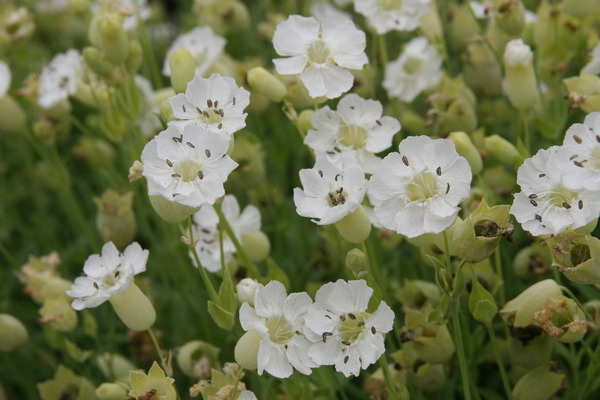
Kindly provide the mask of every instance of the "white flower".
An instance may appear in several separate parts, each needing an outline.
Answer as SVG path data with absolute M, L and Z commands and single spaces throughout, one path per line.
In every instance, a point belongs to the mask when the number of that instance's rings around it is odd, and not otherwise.
M 134 81 L 139 93 L 142 106 L 141 105 L 140 128 L 146 137 L 151 137 L 162 128 L 162 124 L 157 115 L 160 111 L 159 107 L 155 98 L 151 83 L 143 75 L 136 75 Z
M 152 10 L 148 3 L 148 0 L 121 0 L 122 7 L 127 10 L 128 14 L 125 18 L 123 24 L 123 28 L 127 31 L 132 31 L 137 28 L 138 17 L 140 21 L 145 21 L 149 19 L 152 14 Z
M 69 49 L 67 52 L 58 54 L 51 60 L 50 64 L 43 69 L 39 80 L 39 95 L 38 102 L 40 106 L 46 109 L 52 108 L 62 100 L 66 100 L 71 95 L 75 93 L 83 70 L 83 60 L 79 52 L 74 49 Z
M 372 27 L 374 27 L 378 34 L 383 34 L 392 30 L 405 31 L 411 31 L 416 29 L 421 25 L 420 21 L 423 16 L 430 12 L 428 5 L 429 0 L 354 0 L 354 6 L 357 12 L 365 16 Z
M 310 306 L 305 317 L 305 332 L 308 338 L 314 342 L 309 351 L 310 356 L 318 365 L 335 365 L 336 370 L 343 373 L 347 376 L 353 375 L 358 376 L 361 368 L 365 369 L 378 360 L 385 353 L 384 334 L 388 332 L 393 328 L 394 313 L 386 303 L 382 301 L 373 315 L 366 310 L 373 291 L 364 280 L 345 281 L 340 279 L 334 283 L 327 283 L 318 290 L 314 304 Z
M 581 72 L 590 74 L 595 75 L 600 74 L 600 44 L 597 44 L 594 48 L 590 54 L 592 58 L 582 69 Z
M 375 154 L 391 147 L 393 137 L 400 129 L 400 124 L 396 119 L 388 116 L 382 117 L 382 107 L 380 102 L 373 100 L 365 100 L 355 94 L 349 94 L 342 98 L 338 104 L 337 111 L 333 111 L 327 106 L 316 111 L 311 118 L 313 129 L 309 130 L 304 142 L 317 153 L 326 153 L 330 159 L 338 161 L 341 155 L 348 154 L 358 160 L 365 173 L 372 173 L 381 161 Z
M 251 278 L 243 278 L 236 286 L 236 291 L 238 299 L 241 303 L 248 302 L 252 307 L 254 304 L 254 298 L 256 290 L 259 284 L 257 281 Z
M 209 26 L 202 27 L 198 27 L 176 38 L 166 53 L 165 60 L 162 73 L 166 76 L 171 76 L 171 72 L 169 64 L 170 57 L 177 49 L 185 49 L 189 51 L 194 59 L 196 65 L 195 74 L 202 77 L 221 56 L 223 52 L 226 43 L 225 39 L 215 34 Z
M 195 246 L 201 263 L 204 268 L 212 272 L 221 271 L 220 235 L 222 235 L 223 243 L 224 264 L 228 264 L 236 249 L 231 239 L 224 229 L 219 234 L 219 217 L 212 205 L 201 206 L 199 211 L 193 215 L 194 227 L 194 239 L 198 241 Z M 237 199 L 232 195 L 226 195 L 221 205 L 221 209 L 225 217 L 229 223 L 239 242 L 243 235 L 251 234 L 261 229 L 260 211 L 253 205 L 248 205 L 240 214 L 240 208 Z
M 403 140 L 399 146 L 399 153 L 391 153 L 383 159 L 382 165 L 373 175 L 368 183 L 369 197 L 373 201 L 375 216 L 387 228 L 409 237 L 414 237 L 427 233 L 438 233 L 449 227 L 454 221 L 460 208 L 458 206 L 469 194 L 472 176 L 470 167 L 466 159 L 458 155 L 452 142 L 447 139 L 434 139 L 424 136 L 412 136 Z
M 505 64 L 512 67 L 521 66 L 527 66 L 531 65 L 533 54 L 530 47 L 524 43 L 522 39 L 515 39 L 508 42 L 505 48 L 503 59 Z
M 315 218 L 312 221 L 320 225 L 325 225 L 337 222 L 354 211 L 362 203 L 366 190 L 366 180 L 362 169 L 356 160 L 350 157 L 341 158 L 339 165 L 322 156 L 318 156 L 314 168 L 300 170 L 299 175 L 304 189 L 294 188 L 294 200 L 297 212 L 300 216 Z
M 564 171 L 564 182 L 567 187 L 574 190 L 588 189 L 589 190 L 600 190 L 600 112 L 594 112 L 586 116 L 583 124 L 577 123 L 572 125 L 567 131 L 563 143 L 566 154 L 571 162 L 570 167 Z
M 0 62 L 0 99 L 4 97 L 7 93 L 10 87 L 12 78 L 10 69 L 9 68 L 7 64 L 1 61 Z
M 336 18 L 329 19 L 322 24 L 313 17 L 304 17 L 297 15 L 291 15 L 288 19 L 280 23 L 275 30 L 273 38 L 273 43 L 276 53 L 287 58 L 273 59 L 278 73 L 284 75 L 294 75 L 299 74 L 300 79 L 309 92 L 310 96 L 314 98 L 322 96 L 334 99 L 352 88 L 354 77 L 348 69 L 361 70 L 368 60 L 364 50 L 366 46 L 365 33 L 359 30 L 350 19 Z
M 407 45 L 399 58 L 388 63 L 382 85 L 386 90 L 389 96 L 398 98 L 409 103 L 413 100 L 424 90 L 426 90 L 438 84 L 442 76 L 441 66 L 442 60 L 434 46 L 430 45 L 425 37 L 418 37 L 411 40 Z
M 168 99 L 173 111 L 173 115 L 184 121 L 171 121 L 169 125 L 180 125 L 192 122 L 207 130 L 229 136 L 246 126 L 245 119 L 247 114 L 243 112 L 249 103 L 249 92 L 243 88 L 238 86 L 233 78 L 213 73 L 209 78 L 202 78 L 197 75 L 189 82 L 186 91 Z
M 565 186 L 566 176 L 563 172 L 569 168 L 569 148 L 553 146 L 548 149 L 541 149 L 533 157 L 526 159 L 518 170 L 517 181 L 522 191 L 516 194 L 510 211 L 525 230 L 536 236 L 547 234 L 558 234 L 569 226 L 574 229 L 585 225 L 598 217 L 600 210 L 600 192 L 588 190 L 572 191 Z M 580 179 L 579 183 L 582 187 L 585 183 L 582 177 L 572 179 Z
M 89 256 L 84 265 L 83 270 L 84 276 L 76 278 L 71 290 L 67 290 L 66 294 L 74 299 L 71 306 L 77 310 L 96 307 L 108 300 L 112 296 L 127 290 L 131 285 L 135 275 L 145 271 L 149 250 L 143 250 L 137 242 L 130 244 L 121 254 L 111 241 L 103 245 L 101 255 L 96 254 Z
M 293 368 L 306 375 L 311 374 L 311 368 L 318 367 L 308 356 L 309 349 L 312 343 L 302 333 L 304 322 L 304 317 L 312 301 L 306 293 L 292 293 L 288 297 L 284 285 L 277 281 L 271 281 L 266 286 L 258 285 L 254 299 L 254 309 L 247 302 L 241 306 L 239 314 L 241 326 L 246 331 L 254 330 L 261 338 L 258 353 L 258 374 L 261 375 L 265 371 L 278 378 L 286 378 L 292 374 Z
M 191 207 L 196 207 L 213 204 L 220 197 L 224 195 L 224 189 L 223 185 L 230 173 L 239 165 L 226 154 L 229 144 L 227 139 L 216 133 L 207 131 L 192 123 L 183 127 L 177 126 L 170 126 L 151 140 L 144 148 L 141 155 L 141 160 L 144 164 L 143 176 L 147 177 L 148 185 L 148 192 L 150 196 L 159 195 L 170 201 Z
M 340 10 L 333 5 L 326 1 L 322 1 L 318 0 L 313 2 L 310 7 L 310 12 L 319 22 L 324 23 L 327 19 L 334 18 L 351 18 L 349 14 Z

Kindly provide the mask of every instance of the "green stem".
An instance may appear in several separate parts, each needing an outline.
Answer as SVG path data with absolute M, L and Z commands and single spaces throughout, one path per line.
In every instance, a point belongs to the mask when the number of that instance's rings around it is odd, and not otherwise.
M 394 382 L 391 376 L 387 362 L 386 356 L 384 353 L 380 358 L 379 362 L 383 372 L 386 386 L 390 399 L 395 400 L 399 400 L 399 396 L 396 389 Z
M 193 230 L 193 225 L 190 217 L 188 217 L 189 227 L 189 234 L 190 248 L 197 265 L 202 279 L 207 290 L 210 298 L 214 303 L 218 304 L 218 296 L 216 291 L 205 268 L 203 267 L 198 255 L 197 251 L 194 245 Z
M 494 262 L 496 269 L 496 273 L 500 279 L 501 285 L 499 289 L 500 304 L 504 305 L 506 300 L 506 288 L 503 274 L 503 270 L 501 257 L 500 250 L 500 242 L 494 253 Z
M 379 55 L 381 59 L 381 71 L 385 71 L 388 63 L 388 57 L 387 46 L 384 33 L 377 36 L 379 37 L 378 38 L 379 50 Z
M 165 360 L 165 359 L 161 350 L 157 339 L 151 327 L 147 331 L 159 356 L 161 363 L 162 364 Z
M 364 253 L 366 257 L 367 280 L 371 285 L 374 290 L 374 294 L 375 298 L 379 303 L 383 298 L 383 291 L 379 285 L 377 277 L 378 273 L 374 271 L 374 268 L 371 261 L 370 255 L 365 242 L 362 242 L 360 245 L 361 249 Z
M 519 113 L 523 126 L 523 143 L 528 152 L 530 152 L 530 139 L 529 122 L 527 116 L 526 111 L 520 109 Z
M 498 366 L 500 372 L 501 378 L 507 400 L 512 400 L 512 392 L 505 368 L 501 353 L 500 352 L 498 347 L 495 333 L 491 325 L 490 326 L 486 325 L 487 332 L 490 338 L 492 349 L 494 353 Z
M 239 242 L 231 226 L 226 218 L 222 212 L 220 204 L 215 203 L 214 208 L 217 213 L 219 217 L 220 224 L 224 227 L 226 232 L 233 243 L 237 253 L 242 260 L 247 270 L 250 277 L 256 279 L 260 277 L 260 275 L 256 267 L 248 257 L 243 248 Z
M 458 357 L 461 374 L 464 397 L 465 400 L 471 400 L 471 395 L 468 368 L 464 350 L 464 346 L 458 313 L 459 303 L 456 299 L 452 299 L 450 304 L 452 325 L 453 325 L 453 336 Z

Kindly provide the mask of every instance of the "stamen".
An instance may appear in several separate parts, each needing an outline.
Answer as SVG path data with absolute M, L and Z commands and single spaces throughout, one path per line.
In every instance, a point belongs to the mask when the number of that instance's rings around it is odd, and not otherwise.
M 324 315 L 324 316 L 329 319 L 331 319 L 331 316 L 327 314 Z
M 326 151 L 326 153 L 330 155 L 334 155 L 336 153 L 332 151 L 327 150 L 329 151 Z
M 374 336 L 376 333 L 376 328 L 375 327 L 371 327 L 371 332 Z
M 168 159 L 166 159 L 166 162 L 169 167 L 173 167 L 173 163 Z
M 232 101 L 232 105 L 234 105 L 235 107 L 236 101 L 236 97 L 233 97 Z
M 336 152 L 341 153 L 341 151 L 339 147 L 338 146 L 334 146 L 333 148 Z
M 326 343 L 326 340 L 328 336 L 332 336 L 334 334 L 330 332 L 324 332 L 322 335 L 323 344 L 324 343 Z
M 578 203 L 578 207 L 580 210 L 583 209 L 583 200 L 579 200 Z
M 337 206 L 339 204 L 338 200 L 334 197 L 332 193 L 328 193 L 329 198 L 332 204 L 332 205 Z
M 339 317 L 341 321 L 346 321 L 346 319 L 344 315 L 340 315 Z
M 211 153 L 209 149 L 205 149 L 205 153 L 206 157 L 210 158 L 211 157 Z
M 218 107 L 218 101 L 217 99 L 214 103 L 214 106 L 215 108 Z
M 565 209 L 570 209 L 572 206 L 567 202 L 563 202 L 562 205 Z
M 354 106 L 350 106 L 350 107 L 353 111 L 355 108 Z
M 192 143 L 188 142 L 186 142 L 186 146 L 187 145 L 191 148 L 195 148 L 195 147 Z
M 536 194 L 532 194 L 528 196 L 530 199 L 534 199 L 538 197 L 538 195 Z
M 402 156 L 402 162 L 407 166 L 409 166 L 409 162 L 406 156 Z
M 181 175 L 174 173 L 170 176 L 172 176 L 172 178 L 181 178 Z
M 348 313 L 349 318 L 353 320 L 357 319 L 356 318 L 356 316 L 352 313 Z
M 209 231 L 211 230 L 205 229 L 207 228 L 203 228 L 202 227 L 201 232 L 208 234 L 212 233 Z
M 350 342 L 346 341 L 341 341 L 342 344 L 346 346 L 350 346 L 351 344 Z
M 195 108 L 196 110 L 199 114 L 203 114 L 203 112 L 204 111 L 200 110 L 200 108 L 196 106 Z
M 219 123 L 217 127 L 218 129 L 222 129 L 223 124 L 221 123 Z
M 600 135 L 596 135 L 596 139 L 599 144 L 600 142 Z
M 573 162 L 575 166 L 582 168 L 584 167 L 582 163 L 577 161 L 575 161 Z
M 204 177 L 204 175 L 202 171 L 200 169 L 198 172 L 198 176 L 201 181 Z
M 95 282 L 93 282 L 93 286 L 97 289 L 99 289 L 99 287 L 97 283 Z
M 183 112 L 186 112 L 186 108 L 185 105 L 182 105 L 182 108 Z
M 344 360 L 344 364 L 346 364 L 348 362 L 349 358 L 349 356 L 345 356 Z
M 173 193 L 172 196 L 174 199 L 175 197 L 180 195 L 180 193 Z
M 114 273 L 115 278 L 118 278 L 120 274 L 120 271 L 116 271 L 115 275 Z
M 334 181 L 335 181 L 339 180 L 337 179 L 342 175 L 338 173 L 338 175 L 337 173 L 334 179 Z
M 382 126 L 382 125 L 381 121 L 377 120 L 375 121 L 377 125 Z
M 439 176 L 443 175 L 442 174 L 442 170 L 440 165 L 438 168 L 437 166 L 436 173 Z
M 362 327 L 366 324 L 365 323 L 364 321 L 360 321 L 357 325 L 359 326 L 357 327 Z
M 579 155 L 575 154 L 573 155 L 568 159 L 572 161 L 574 159 L 579 157 L 577 156 Z
M 538 205 L 538 204 L 535 200 L 531 199 L 530 198 L 530 203 L 535 207 L 539 206 Z
M 345 204 L 345 196 L 343 194 L 339 193 L 338 198 L 338 199 L 341 204 Z
M 544 173 L 540 174 L 539 173 L 539 178 L 542 178 L 546 176 L 546 174 Z
M 320 177 L 323 177 L 323 173 L 322 170 L 318 170 L 318 175 L 319 173 Z
M 343 187 L 340 187 L 337 191 L 338 194 L 341 194 L 343 191 Z
M 204 117 L 204 118 L 208 119 L 209 117 L 209 115 L 207 111 L 203 111 L 202 114 Z
M 542 222 L 542 218 L 541 215 L 535 214 L 535 219 L 539 221 L 540 223 Z
M 222 117 L 224 117 L 224 113 L 223 109 L 219 109 L 219 115 Z
M 211 99 L 208 99 L 207 101 L 207 105 L 210 109 L 211 108 L 213 107 L 213 103 Z
M 449 182 L 448 181 L 446 189 L 445 194 L 448 194 L 450 190 L 450 186 L 451 187 Z
M 582 143 L 582 139 L 579 136 L 575 135 L 573 136 L 574 140 L 578 143 L 576 144 L 580 144 Z

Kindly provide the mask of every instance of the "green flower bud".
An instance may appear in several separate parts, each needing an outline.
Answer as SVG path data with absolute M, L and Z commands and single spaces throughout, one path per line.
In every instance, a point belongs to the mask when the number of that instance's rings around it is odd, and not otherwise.
M 152 304 L 148 298 L 133 281 L 129 289 L 111 296 L 109 300 L 120 319 L 130 329 L 136 331 L 144 331 L 150 328 L 154 323 L 156 319 L 156 313 Z
M 525 10 L 521 0 L 503 0 L 496 8 L 495 13 L 495 21 L 498 27 L 510 36 L 519 36 L 525 26 Z
M 523 156 L 519 152 L 514 145 L 503 138 L 494 134 L 484 139 L 485 149 L 487 153 L 501 162 L 510 165 L 512 165 L 516 168 L 521 165 L 524 160 Z
M 21 106 L 10 95 L 6 95 L 0 99 L 0 130 L 4 130 L 10 132 L 19 132 L 25 127 L 26 115 Z
M 468 303 L 469 309 L 475 320 L 482 323 L 487 326 L 491 326 L 491 323 L 498 311 L 498 307 L 492 294 L 489 292 L 481 285 L 476 277 L 474 270 L 472 270 L 472 288 Z
M 97 48 L 93 47 L 85 47 L 82 54 L 87 66 L 95 73 L 101 76 L 107 76 L 111 69 L 111 65 L 105 60 L 103 55 Z
M 198 211 L 201 207 L 191 207 L 170 201 L 159 195 L 152 196 L 149 196 L 150 202 L 153 208 L 161 218 L 167 222 L 175 224 L 181 223 L 188 217 Z
M 563 385 L 565 378 L 565 374 L 553 370 L 549 364 L 547 363 L 526 373 L 517 383 L 513 389 L 512 394 L 514 400 L 550 400 L 554 395 Z
M 357 209 L 334 224 L 338 231 L 343 238 L 350 243 L 361 243 L 367 239 L 371 231 L 371 222 L 366 212 L 360 204 Z
M 257 92 L 262 94 L 274 102 L 281 102 L 288 92 L 284 84 L 276 77 L 262 67 L 255 67 L 248 70 L 246 78 L 251 88 Z
M 573 77 L 562 80 L 568 90 L 567 97 L 572 100 L 572 103 L 570 109 L 580 108 L 587 113 L 590 113 L 596 111 L 600 111 L 600 79 L 598 76 L 585 73 L 582 72 L 579 77 Z
M 255 262 L 260 262 L 265 260 L 269 254 L 271 247 L 269 239 L 265 233 L 261 231 L 257 231 L 250 234 L 242 235 L 241 239 L 243 248 L 250 261 Z
M 402 130 L 414 135 L 418 135 L 428 131 L 427 124 L 424 118 L 417 113 L 409 109 L 402 112 L 399 119 L 402 127 Z
M 127 57 L 129 49 L 129 44 L 125 30 L 123 28 L 123 16 L 118 13 L 112 13 L 109 12 L 100 14 L 91 24 L 95 24 L 95 38 L 92 42 L 102 50 L 105 59 L 109 62 L 117 65 L 123 63 Z
M 252 330 L 245 333 L 238 341 L 234 350 L 234 357 L 236 361 L 242 368 L 250 370 L 257 370 L 257 364 L 258 352 L 261 340 L 262 340 L 259 334 Z
M 346 266 L 353 274 L 357 279 L 362 277 L 367 274 L 367 258 L 364 252 L 357 248 L 349 250 L 346 256 Z
M 247 29 L 250 23 L 250 17 L 248 9 L 242 2 L 234 0 L 226 0 L 222 1 L 195 1 L 193 10 L 197 18 L 198 25 L 210 25 L 217 34 L 223 35 L 229 32 L 240 32 Z
M 553 344 L 551 338 L 547 335 L 545 335 L 542 329 L 532 325 L 526 328 L 513 328 L 507 342 L 507 349 L 512 362 L 515 366 L 519 366 L 524 368 L 531 369 L 548 362 L 551 357 Z
M 551 262 L 551 258 L 547 246 L 542 247 L 538 244 L 534 244 L 530 246 L 522 249 L 517 254 L 513 262 L 513 267 L 516 275 L 522 278 L 531 278 L 537 275 L 541 275 L 548 271 Z
M 476 175 L 481 171 L 483 167 L 483 163 L 478 149 L 474 145 L 467 134 L 464 132 L 453 132 L 447 137 L 453 142 L 458 153 L 468 161 L 472 171 L 472 175 Z
M 561 272 L 570 280 L 579 284 L 596 284 L 600 283 L 600 240 L 592 236 L 575 233 L 570 228 L 568 230 L 547 240 L 548 247 L 552 257 L 553 265 L 559 267 Z
M 439 47 L 444 46 L 444 34 L 439 14 L 438 8 L 436 2 L 429 2 L 428 4 L 429 12 L 422 17 L 420 26 L 422 31 L 431 43 L 435 44 L 439 52 Z
M 306 109 L 322 103 L 328 100 L 325 96 L 313 98 L 308 95 L 308 91 L 297 75 L 278 76 L 287 87 L 287 94 L 285 99 L 292 103 L 295 108 L 300 109 Z
M 131 387 L 128 395 L 136 399 L 145 398 L 148 400 L 154 399 L 167 400 L 175 400 L 177 396 L 175 389 L 173 385 L 174 379 L 167 377 L 156 361 L 155 360 L 147 375 L 142 371 L 130 371 L 129 376 Z M 147 397 L 149 392 L 152 393 L 151 397 Z
M 218 358 L 220 350 L 219 348 L 214 346 L 209 343 L 198 340 L 194 340 L 186 343 L 179 350 L 177 354 L 177 363 L 179 367 L 186 375 L 199 379 L 210 379 L 212 369 L 221 367 Z
M 594 14 L 598 9 L 598 4 L 597 0 L 563 0 L 561 3 L 563 10 L 569 15 L 573 16 L 577 18 L 583 19 Z
M 61 365 L 59 365 L 55 373 L 55 378 L 36 384 L 42 400 L 58 400 L 67 398 L 81 400 L 96 400 L 95 388 L 91 382 L 87 379 L 77 375 L 71 370 Z
M 127 389 L 123 386 L 119 384 L 113 383 L 102 383 L 95 391 L 96 396 L 100 400 L 122 400 L 126 398 L 128 393 Z
M 452 239 L 453 254 L 470 263 L 474 263 L 482 261 L 488 258 L 496 248 L 501 236 L 503 236 L 510 240 L 513 230 L 513 225 L 509 221 L 509 205 L 503 205 L 495 206 L 490 208 L 483 199 L 474 211 L 465 219 L 454 228 Z
M 19 348 L 27 342 L 28 338 L 28 332 L 25 326 L 21 322 L 20 320 L 9 314 L 0 314 L 0 351 L 7 352 L 13 351 Z
M 480 27 L 472 12 L 468 3 L 464 3 L 460 4 L 453 4 L 450 6 L 448 15 L 449 19 L 449 43 L 452 49 L 456 51 L 460 51 L 475 37 L 480 35 Z
M 502 92 L 502 71 L 489 45 L 482 39 L 469 42 L 463 56 L 464 62 L 464 67 L 463 71 L 466 84 L 479 96 L 491 97 L 500 95 Z
M 135 74 L 140 68 L 144 60 L 143 50 L 141 44 L 138 40 L 133 40 L 129 42 L 128 53 L 127 57 L 125 61 L 125 65 L 127 69 L 130 73 Z
M 503 59 L 505 68 L 506 88 L 510 102 L 516 108 L 522 110 L 530 109 L 534 104 L 538 98 L 537 83 L 533 63 L 533 54 L 529 46 L 523 43 L 522 39 L 517 39 L 509 42 L 506 46 Z
M 399 299 L 405 307 L 407 307 L 422 310 L 429 307 L 438 307 L 440 303 L 441 294 L 437 285 L 431 282 L 419 280 L 404 280 L 402 287 L 397 290 L 394 296 Z
M 163 101 L 159 103 L 160 114 L 161 120 L 165 123 L 175 119 L 171 105 L 166 101 L 168 100 L 163 100 Z
M 106 379 L 115 380 L 126 380 L 129 376 L 129 371 L 138 369 L 131 361 L 119 354 L 115 353 L 102 353 L 96 357 L 96 365 Z
M 108 188 L 99 198 L 94 198 L 98 211 L 96 221 L 96 225 L 104 242 L 112 241 L 116 247 L 122 250 L 126 246 L 132 242 L 135 236 L 136 228 L 135 217 L 132 208 L 133 196 L 133 192 L 128 192 L 122 195 L 112 189 Z
M 555 299 L 551 298 L 546 300 L 543 310 L 536 312 L 534 316 L 535 321 L 539 324 L 546 333 L 564 343 L 571 343 L 581 340 L 587 332 L 587 322 L 583 312 L 572 299 L 561 296 Z
M 175 51 L 169 58 L 169 66 L 171 70 L 171 84 L 176 93 L 180 93 L 185 92 L 187 85 L 193 78 L 195 74 L 195 61 L 189 50 L 181 48 Z
M 309 109 L 307 110 L 303 110 L 297 117 L 293 122 L 302 137 L 305 137 L 308 131 L 313 128 L 311 120 L 315 110 Z
M 512 300 L 506 303 L 502 310 L 500 310 L 500 314 L 509 326 L 520 327 L 526 327 L 534 322 L 534 316 L 535 312 L 543 309 L 546 299 L 551 298 L 557 298 L 562 295 L 560 288 L 554 280 L 550 279 L 546 279 L 531 286 L 524 291 Z
M 454 344 L 446 325 L 428 322 L 425 314 L 416 310 L 408 309 L 405 318 L 405 326 L 403 329 L 403 337 L 409 340 L 417 357 L 422 360 L 434 364 L 439 364 L 448 361 L 452 356 L 455 350 Z
M 69 301 L 63 296 L 52 298 L 46 298 L 43 305 L 38 312 L 41 314 L 40 322 L 45 324 L 47 323 L 53 328 L 59 331 L 66 332 L 72 331 L 77 325 L 78 320 L 76 311 L 71 306 Z
M 411 381 L 418 389 L 426 393 L 431 393 L 440 390 L 446 382 L 446 374 L 444 369 L 444 365 L 440 364 L 424 363 L 418 367 Z
M 444 75 L 440 83 L 433 94 L 428 98 L 433 108 L 433 113 L 438 119 L 438 130 L 442 132 L 459 131 L 472 132 L 477 126 L 477 118 L 475 108 L 475 96 L 465 83 L 462 77 L 450 78 Z

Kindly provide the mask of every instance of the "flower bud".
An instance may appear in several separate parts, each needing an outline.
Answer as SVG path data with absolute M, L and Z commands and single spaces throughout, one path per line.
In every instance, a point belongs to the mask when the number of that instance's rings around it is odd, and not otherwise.
M 414 351 L 418 358 L 426 362 L 437 364 L 443 363 L 449 360 L 452 356 L 455 349 L 454 344 L 446 325 L 428 322 L 425 314 L 416 310 L 408 309 L 405 318 L 405 326 L 403 329 L 403 335 L 413 347 Z
M 524 43 L 521 38 L 509 42 L 506 46 L 503 59 L 504 60 L 506 80 L 506 88 L 509 99 L 512 105 L 517 109 L 524 110 L 531 108 L 538 97 L 537 86 L 537 82 L 533 65 L 533 54 L 529 46 Z
M 4 130 L 10 132 L 16 132 L 20 131 L 25 127 L 26 115 L 21 106 L 10 95 L 6 95 L 0 98 L 0 130 Z
M 395 297 L 399 299 L 403 305 L 403 306 L 419 310 L 422 310 L 428 307 L 438 307 L 440 303 L 441 294 L 437 285 L 431 282 L 420 280 L 404 280 L 403 285 L 395 292 Z
M 509 205 L 503 205 L 495 206 L 490 208 L 484 200 L 481 200 L 477 208 L 466 218 L 455 226 L 452 237 L 453 247 L 453 254 L 470 263 L 476 263 L 487 259 L 493 252 L 496 248 L 501 236 L 503 236 L 510 240 L 514 228 L 510 222 L 509 209 Z
M 9 314 L 0 314 L 0 351 L 7 352 L 14 351 L 26 343 L 28 339 L 28 332 L 25 326 L 21 322 L 20 320 Z
M 495 134 L 485 138 L 484 141 L 485 145 L 485 149 L 487 153 L 501 162 L 510 165 L 512 165 L 516 168 L 522 164 L 524 160 L 523 156 L 519 152 L 514 145 L 503 138 Z
M 354 248 L 347 252 L 346 259 L 346 266 L 353 274 L 357 279 L 362 277 L 367 274 L 367 258 L 364 252 L 357 248 Z
M 254 305 L 254 295 L 259 282 L 251 278 L 243 278 L 236 286 L 236 290 L 238 299 L 240 303 L 248 302 L 249 305 L 253 307 Z
M 133 241 L 136 229 L 135 218 L 132 208 L 133 192 L 128 192 L 122 195 L 109 188 L 98 198 L 94 198 L 98 211 L 96 221 L 96 225 L 104 242 L 113 242 L 117 248 L 122 249 Z
M 531 278 L 537 275 L 541 275 L 548 271 L 551 261 L 547 246 L 542 247 L 538 244 L 534 244 L 530 246 L 522 249 L 517 254 L 513 262 L 513 267 L 516 275 L 522 278 Z
M 371 231 L 371 222 L 364 208 L 360 204 L 356 210 L 335 223 L 335 225 L 338 231 L 343 238 L 350 243 L 361 243 L 367 239 Z
M 433 109 L 432 114 L 436 116 L 439 131 L 443 132 L 458 131 L 472 132 L 477 127 L 477 117 L 475 109 L 475 96 L 465 83 L 462 77 L 452 78 L 444 76 L 433 94 L 428 97 Z
M 77 314 L 71 306 L 69 301 L 63 296 L 45 299 L 43 306 L 39 310 L 41 316 L 40 321 L 42 323 L 48 323 L 53 328 L 62 332 L 71 332 L 77 325 L 78 319 Z
M 133 281 L 129 289 L 111 296 L 109 299 L 115 311 L 121 320 L 129 329 L 137 331 L 143 331 L 149 329 L 154 323 L 156 319 L 156 313 L 152 304 L 148 298 Z
M 303 110 L 297 117 L 294 121 L 294 124 L 300 133 L 301 137 L 305 137 L 308 131 L 313 128 L 312 121 L 312 117 L 315 110 L 309 109 L 307 110 Z
M 421 17 L 421 21 L 420 27 L 425 35 L 429 40 L 430 42 L 440 46 L 444 46 L 444 35 L 439 13 L 438 8 L 436 2 L 429 2 L 428 5 L 429 10 L 426 14 Z
M 512 328 L 507 343 L 507 350 L 511 360 L 514 365 L 529 369 L 534 368 L 549 361 L 552 353 L 553 341 L 548 335 L 544 334 L 543 330 L 537 326 L 531 325 L 526 328 Z
M 569 15 L 582 19 L 594 14 L 598 8 L 598 2 L 595 0 L 563 0 L 561 3 L 563 10 Z
M 468 3 L 456 4 L 453 3 L 450 7 L 449 12 L 449 43 L 452 49 L 459 51 L 463 49 L 472 39 L 480 34 L 480 27 L 473 14 Z
M 250 261 L 255 262 L 260 262 L 265 260 L 269 254 L 271 248 L 269 239 L 265 233 L 259 230 L 250 234 L 246 234 L 241 237 L 242 246 L 244 250 Z
M 199 379 L 209 379 L 211 374 L 211 370 L 220 366 L 218 359 L 220 349 L 206 342 L 198 340 L 194 340 L 186 343 L 180 348 L 177 354 L 177 363 L 179 367 L 186 375 Z
M 247 81 L 251 88 L 257 92 L 262 94 L 274 102 L 281 102 L 288 92 L 284 84 L 275 76 L 262 67 L 254 67 L 249 70 L 246 77 Z
M 502 310 L 500 310 L 500 314 L 509 326 L 520 327 L 526 327 L 534 322 L 534 316 L 535 312 L 543 309 L 546 299 L 551 298 L 557 298 L 562 295 L 560 288 L 554 280 L 550 279 L 546 279 L 531 286 L 524 291 L 512 300 L 506 303 Z
M 512 394 L 514 400 L 550 400 L 554 395 L 563 385 L 565 378 L 565 374 L 553 370 L 548 363 L 546 363 L 526 373 L 517 383 L 513 389 Z
M 500 29 L 510 36 L 519 36 L 525 26 L 525 10 L 521 0 L 503 0 L 496 8 L 494 13 L 495 17 L 495 22 Z
M 125 65 L 127 69 L 130 73 L 135 74 L 140 68 L 144 60 L 143 50 L 141 44 L 138 40 L 131 40 L 128 45 L 128 53 L 127 57 L 125 61 Z
M 315 98 L 309 97 L 308 91 L 297 75 L 278 76 L 285 85 L 287 89 L 287 94 L 285 99 L 292 103 L 295 108 L 302 109 L 310 108 L 317 104 L 320 104 L 328 100 L 325 96 Z
M 570 280 L 579 284 L 596 284 L 600 283 L 600 240 L 592 236 L 575 233 L 569 229 L 547 240 L 547 243 L 552 257 L 553 265 L 559 267 L 561 272 Z
M 535 321 L 539 324 L 546 333 L 564 343 L 572 343 L 581 340 L 587 332 L 587 324 L 585 316 L 583 312 L 572 299 L 561 296 L 555 299 L 551 298 L 546 299 L 543 310 L 536 312 L 534 316 Z
M 111 69 L 111 65 L 105 60 L 101 52 L 97 48 L 93 47 L 87 47 L 83 49 L 82 54 L 87 66 L 95 73 L 101 76 L 106 76 Z
M 195 74 L 195 61 L 189 50 L 182 48 L 173 52 L 169 59 L 169 66 L 171 70 L 171 84 L 176 93 L 180 93 L 185 92 L 187 85 L 193 78 Z
M 483 163 L 479 151 L 470 139 L 468 135 L 464 132 L 452 132 L 448 137 L 448 139 L 452 140 L 459 155 L 465 158 L 469 163 L 473 175 L 477 175 L 483 169 Z
M 201 207 L 191 207 L 170 201 L 159 195 L 152 195 L 154 196 L 149 196 L 150 202 L 153 208 L 161 218 L 167 222 L 175 224 L 182 222 L 188 217 L 198 211 Z
M 97 395 L 98 400 L 122 400 L 126 398 L 128 393 L 127 389 L 123 386 L 119 384 L 113 383 L 102 383 L 95 391 L 96 397 Z
M 138 369 L 131 361 L 119 354 L 115 353 L 102 353 L 96 357 L 96 365 L 106 379 L 115 380 L 126 380 L 129 375 L 129 371 Z
M 107 12 L 97 16 L 92 23 L 95 27 L 95 39 L 93 43 L 102 50 L 105 59 L 109 62 L 117 65 L 123 63 L 127 57 L 129 49 L 129 44 L 125 30 L 123 28 L 123 16 L 118 13 L 111 13 Z
M 257 370 L 257 362 L 259 347 L 262 340 L 259 334 L 252 330 L 245 333 L 238 341 L 234 350 L 234 357 L 236 361 L 242 368 L 250 370 Z
M 502 72 L 501 68 L 488 44 L 482 39 L 469 42 L 463 56 L 464 60 L 464 64 L 463 73 L 466 84 L 479 96 L 493 97 L 502 94 Z

